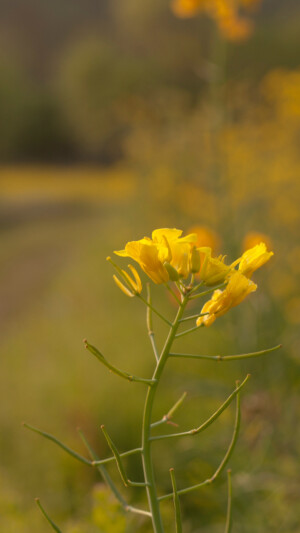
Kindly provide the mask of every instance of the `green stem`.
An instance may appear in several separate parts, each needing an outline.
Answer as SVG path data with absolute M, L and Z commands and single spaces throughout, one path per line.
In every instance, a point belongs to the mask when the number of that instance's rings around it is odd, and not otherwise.
M 184 392 L 177 402 L 176 402 L 168 412 L 166 415 L 164 415 L 162 419 L 158 421 L 151 424 L 151 428 L 155 427 L 162 424 L 170 421 L 174 413 L 181 405 L 186 397 L 187 393 L 188 392 Z
M 280 344 L 270 348 L 261 351 L 235 355 L 217 355 L 213 356 L 193 354 L 175 353 L 168 354 L 172 357 L 182 358 L 199 359 L 203 359 L 215 361 L 228 361 L 237 360 L 256 357 L 267 354 L 276 350 L 283 346 Z
M 181 437 L 186 436 L 195 435 L 203 431 L 217 419 L 229 405 L 234 398 L 239 392 L 241 388 L 245 385 L 249 378 L 251 374 L 248 374 L 242 383 L 236 386 L 236 388 L 225 401 L 211 417 L 197 428 L 188 431 L 172 434 L 160 435 L 151 437 L 151 441 L 161 440 L 164 439 Z
M 177 338 L 184 336 L 194 331 L 195 331 L 204 326 L 204 324 L 201 324 L 201 325 L 193 327 L 182 332 L 177 334 L 176 337 Z
M 146 300 L 139 294 L 137 294 L 137 297 L 146 305 L 162 320 L 168 325 L 171 326 L 171 322 L 167 319 L 158 311 L 151 305 L 153 304 L 149 304 L 147 300 Z
M 232 521 L 232 491 L 231 474 L 231 470 L 229 469 L 228 468 L 227 473 L 228 491 L 227 510 L 227 515 L 225 529 L 225 533 L 230 533 L 231 529 Z
M 180 306 L 181 302 L 177 295 L 176 294 L 173 290 L 168 284 L 169 283 L 165 283 L 165 286 L 166 288 L 175 299 Z
M 92 463 L 93 466 L 103 465 L 111 462 L 115 461 L 115 456 L 113 456 L 100 460 L 94 460 Z M 142 450 L 142 448 L 136 448 L 119 454 L 121 456 L 119 457 L 124 457 L 136 454 L 141 452 Z
M 193 300 L 207 295 L 210 294 L 216 290 L 221 288 L 225 287 L 226 283 L 224 282 L 218 285 L 215 285 L 215 286 L 208 290 L 204 291 L 201 292 L 196 295 L 190 296 L 190 300 Z
M 182 527 L 181 514 L 179 498 L 178 496 L 176 482 L 175 478 L 174 469 L 172 468 L 171 467 L 170 472 L 171 479 L 173 491 L 173 497 L 175 512 L 175 521 L 176 533 L 182 533 Z
M 145 402 L 144 410 L 142 434 L 142 454 L 144 477 L 147 487 L 146 487 L 149 505 L 152 516 L 152 521 L 154 533 L 164 533 L 164 529 L 161 516 L 157 494 L 151 451 L 151 422 L 153 405 L 158 384 L 160 379 L 178 328 L 179 322 L 183 315 L 185 307 L 188 301 L 188 297 L 183 297 L 174 321 L 170 328 L 165 344 L 156 367 L 152 378 L 154 383 L 148 390 Z
M 64 444 L 55 437 L 52 435 L 30 425 L 26 423 L 23 423 L 23 426 L 28 429 L 32 431 L 41 435 L 47 439 L 55 443 L 70 455 L 85 464 L 91 466 L 93 466 L 92 462 L 87 459 L 71 449 Z
M 197 314 L 189 316 L 188 317 L 182 318 L 180 322 L 182 323 L 190 320 L 196 319 L 200 317 L 209 315 L 208 311 L 207 313 Z
M 46 512 L 42 505 L 41 504 L 39 498 L 36 498 L 35 500 L 39 508 L 46 519 L 51 526 L 53 530 L 57 532 L 58 533 L 62 533 L 60 529 L 58 527 L 52 520 Z
M 151 513 L 145 510 L 139 509 L 132 506 L 128 505 L 126 501 L 120 493 L 112 480 L 105 467 L 102 465 L 93 449 L 87 441 L 85 436 L 82 431 L 78 429 L 79 434 L 90 455 L 93 460 L 93 464 L 97 465 L 97 468 L 104 480 L 110 488 L 118 501 L 124 510 L 125 512 L 129 512 L 149 517 L 151 517 Z M 112 459 L 115 460 L 114 456 Z
M 125 469 L 123 465 L 122 460 L 118 451 L 117 448 L 108 434 L 106 430 L 104 425 L 102 425 L 101 428 L 107 442 L 116 460 L 117 465 L 121 478 L 123 482 L 126 487 L 130 486 L 141 487 L 145 487 L 145 483 L 139 482 L 134 482 L 128 479 Z
M 236 412 L 234 429 L 232 438 L 226 453 L 217 469 L 213 475 L 213 476 L 200 483 L 177 491 L 177 495 L 185 494 L 198 489 L 199 488 L 210 484 L 214 482 L 218 477 L 224 469 L 230 458 L 232 454 L 236 444 L 239 432 L 240 426 L 240 397 L 239 392 L 236 397 Z M 169 493 L 158 498 L 160 502 L 161 501 L 169 499 L 173 497 L 173 493 Z M 237 387 L 239 384 L 237 381 Z
M 112 372 L 121 377 L 131 382 L 133 381 L 135 382 L 139 382 L 144 383 L 148 385 L 152 385 L 152 381 L 148 379 L 135 376 L 119 369 L 115 367 L 107 361 L 103 355 L 96 347 L 92 345 L 85 339 L 84 342 L 85 348 L 89 351 L 105 366 Z
M 147 307 L 147 327 L 148 333 L 152 347 L 153 351 L 156 361 L 157 362 L 159 358 L 155 341 L 154 336 L 153 325 L 152 314 L 152 310 L 150 306 L 152 305 L 151 290 L 150 283 L 147 283 L 147 301 L 149 305 Z

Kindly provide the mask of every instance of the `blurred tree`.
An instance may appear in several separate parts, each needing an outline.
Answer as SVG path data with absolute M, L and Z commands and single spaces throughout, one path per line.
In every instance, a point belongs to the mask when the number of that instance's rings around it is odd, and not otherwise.
M 142 62 L 126 56 L 109 44 L 96 37 L 84 39 L 69 48 L 63 58 L 58 74 L 58 91 L 62 113 L 66 119 L 78 148 L 80 152 L 94 158 L 100 159 L 104 162 L 110 162 L 120 158 L 122 151 L 122 139 L 129 125 L 126 110 L 138 93 L 147 90 L 150 72 L 147 73 Z

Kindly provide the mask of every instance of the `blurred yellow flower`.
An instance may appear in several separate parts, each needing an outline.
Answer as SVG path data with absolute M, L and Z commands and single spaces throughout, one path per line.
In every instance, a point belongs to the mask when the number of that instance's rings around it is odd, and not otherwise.
M 198 13 L 202 6 L 206 3 L 205 0 L 174 0 L 171 4 L 171 8 L 174 14 L 179 17 L 182 18 L 187 18 L 192 17 Z
M 199 225 L 189 228 L 189 232 L 196 234 L 197 238 L 195 245 L 198 247 L 210 247 L 214 251 L 220 247 L 220 238 L 218 234 L 213 230 L 206 226 Z
M 241 258 L 239 266 L 239 270 L 244 276 L 251 277 L 252 273 L 263 265 L 274 255 L 273 252 L 268 252 L 267 248 L 265 243 L 261 242 L 261 243 L 248 250 L 244 252 Z
M 231 41 L 242 41 L 248 38 L 251 34 L 253 30 L 253 26 L 252 22 L 248 19 L 232 14 L 232 15 L 219 18 L 217 22 L 221 32 L 225 38 Z
M 245 251 L 263 242 L 265 243 L 268 249 L 272 248 L 273 246 L 272 242 L 269 236 L 263 233 L 252 231 L 254 232 L 248 232 L 245 236 L 243 240 L 242 247 L 244 251 Z
M 204 325 L 209 326 L 214 322 L 216 318 L 223 315 L 232 308 L 236 306 L 244 300 L 246 296 L 257 289 L 257 285 L 238 271 L 234 271 L 231 275 L 228 283 L 224 291 L 218 290 L 214 291 L 212 298 L 204 304 L 200 314 L 207 313 L 209 314 L 198 318 L 196 322 L 197 326 Z
M 259 0 L 174 0 L 171 4 L 171 8 L 174 14 L 181 18 L 187 18 L 192 17 L 201 12 L 205 12 L 209 16 L 215 20 L 221 32 L 226 39 L 235 41 L 247 39 L 252 31 L 252 24 L 250 20 L 240 16 L 240 7 L 244 10 L 252 10 L 259 2 Z

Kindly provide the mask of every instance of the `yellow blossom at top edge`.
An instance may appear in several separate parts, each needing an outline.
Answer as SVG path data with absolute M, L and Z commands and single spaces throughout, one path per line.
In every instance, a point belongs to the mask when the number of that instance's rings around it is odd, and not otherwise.
M 182 231 L 175 228 L 172 229 L 168 228 L 153 230 L 152 235 L 153 242 L 157 244 L 160 256 L 163 257 L 166 252 L 166 242 L 171 253 L 171 257 L 166 260 L 176 271 L 180 277 L 187 278 L 190 273 L 190 256 L 191 250 L 197 239 L 196 234 L 189 234 L 181 238 Z
M 261 243 L 248 250 L 243 253 L 239 266 L 239 270 L 244 276 L 249 277 L 253 274 L 253 272 L 263 265 L 274 255 L 273 252 L 268 252 L 267 248 L 265 243 L 261 242 Z
M 236 306 L 244 300 L 246 296 L 257 289 L 257 285 L 238 271 L 234 271 L 230 276 L 227 286 L 223 291 L 219 290 L 214 291 L 212 298 L 204 304 L 200 314 L 207 313 L 209 314 L 198 318 L 196 322 L 197 326 L 204 324 L 205 326 L 209 326 L 214 322 L 216 318 L 223 315 L 232 308 Z
M 220 31 L 226 39 L 233 41 L 243 41 L 251 35 L 253 28 L 252 22 L 247 18 L 240 16 L 240 8 L 250 10 L 261 1 L 259 0 L 173 0 L 171 3 L 171 9 L 176 17 L 183 18 L 195 17 L 198 13 L 203 12 L 214 19 Z
M 201 8 L 201 4 L 205 4 L 205 0 L 173 0 L 171 3 L 171 9 L 176 16 L 180 18 L 187 18 L 195 16 Z

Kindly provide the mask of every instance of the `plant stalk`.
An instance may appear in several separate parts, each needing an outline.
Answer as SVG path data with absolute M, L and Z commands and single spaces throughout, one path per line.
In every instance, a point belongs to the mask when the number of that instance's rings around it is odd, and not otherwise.
M 150 511 L 152 515 L 152 520 L 154 533 L 164 533 L 164 529 L 161 516 L 155 481 L 154 471 L 151 452 L 151 432 L 152 412 L 156 391 L 173 343 L 178 328 L 188 300 L 188 296 L 184 296 L 180 305 L 174 321 L 171 326 L 164 346 L 154 372 L 153 377 L 154 384 L 148 388 L 144 409 L 142 433 L 142 457 L 144 476 Z

